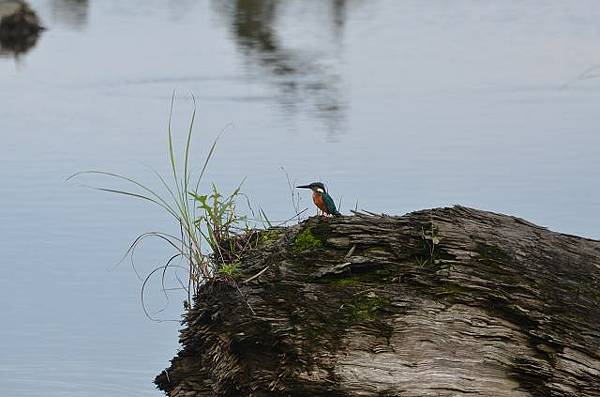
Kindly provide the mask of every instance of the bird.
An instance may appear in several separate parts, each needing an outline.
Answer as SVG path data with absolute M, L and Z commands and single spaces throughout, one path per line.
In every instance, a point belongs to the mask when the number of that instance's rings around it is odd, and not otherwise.
M 314 204 L 324 213 L 329 215 L 336 216 L 341 216 L 341 213 L 338 211 L 332 198 L 327 192 L 323 183 L 319 182 L 314 182 L 307 185 L 295 186 L 298 188 L 311 189 L 313 192 L 312 196 Z

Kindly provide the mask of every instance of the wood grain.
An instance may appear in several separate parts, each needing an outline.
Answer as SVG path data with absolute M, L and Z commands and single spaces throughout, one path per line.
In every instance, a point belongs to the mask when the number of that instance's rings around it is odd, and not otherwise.
M 600 242 L 552 232 L 521 219 L 463 207 L 421 211 L 398 217 L 361 214 L 327 219 L 315 217 L 299 225 L 277 231 L 277 241 L 261 242 L 243 261 L 244 278 L 250 278 L 268 266 L 267 270 L 247 283 L 239 283 L 243 296 L 229 282 L 213 282 L 205 285 L 185 319 L 185 327 L 180 334 L 182 347 L 169 368 L 158 376 L 155 383 L 170 396 L 536 396 L 600 396 Z M 322 244 L 299 253 L 295 238 L 309 230 Z M 257 313 L 253 316 L 247 304 Z

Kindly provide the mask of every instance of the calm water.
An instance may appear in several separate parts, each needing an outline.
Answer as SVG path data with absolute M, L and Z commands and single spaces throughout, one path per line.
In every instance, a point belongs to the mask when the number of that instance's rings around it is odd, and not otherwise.
M 115 171 L 152 182 L 152 169 L 167 171 L 165 138 L 171 92 L 177 89 L 174 117 L 174 130 L 182 137 L 192 108 L 190 93 L 196 96 L 198 111 L 195 147 L 197 169 L 211 139 L 228 124 L 207 178 L 229 189 L 246 176 L 245 191 L 275 219 L 285 219 L 292 211 L 282 165 L 298 183 L 324 179 L 336 199 L 342 197 L 342 212 L 355 207 L 397 214 L 426 207 L 462 204 L 517 215 L 559 231 L 600 239 L 600 187 L 598 183 L 600 132 L 600 3 L 596 1 L 432 2 L 384 0 L 280 1 L 37 0 L 31 2 L 48 28 L 33 49 L 17 58 L 5 53 L 0 59 L 0 233 L 3 270 L 0 274 L 0 388 L 6 396 L 103 396 L 116 394 L 159 396 L 150 382 L 177 350 L 177 322 L 154 323 L 145 318 L 139 303 L 140 282 L 127 263 L 114 266 L 137 233 L 150 230 L 177 231 L 162 213 L 143 203 L 88 190 L 63 180 L 75 171 L 90 169 Z M 148 243 L 140 249 L 137 262 L 146 273 L 169 254 L 157 243 Z M 181 308 L 176 300 L 159 317 L 176 321 Z M 148 296 L 150 307 L 159 309 L 162 303 L 157 293 Z

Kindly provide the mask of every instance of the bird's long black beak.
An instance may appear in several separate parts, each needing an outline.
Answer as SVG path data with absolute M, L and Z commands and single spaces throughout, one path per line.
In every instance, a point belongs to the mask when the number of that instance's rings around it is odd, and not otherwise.
M 302 188 L 311 189 L 310 185 L 303 185 L 299 186 L 296 186 L 296 188 Z

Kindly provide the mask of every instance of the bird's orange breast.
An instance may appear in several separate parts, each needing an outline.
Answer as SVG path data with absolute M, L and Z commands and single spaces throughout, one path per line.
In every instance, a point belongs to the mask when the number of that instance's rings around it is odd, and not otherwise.
M 314 204 L 322 211 L 326 213 L 328 213 L 328 210 L 326 205 L 321 194 L 314 192 L 313 191 L 313 196 L 312 196 Z

